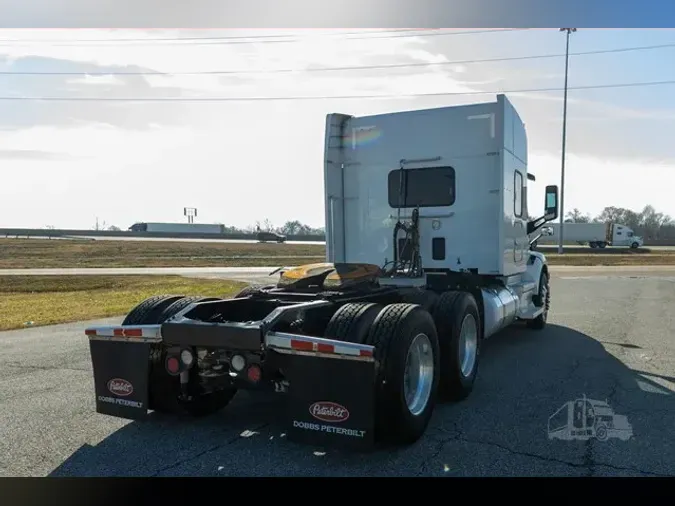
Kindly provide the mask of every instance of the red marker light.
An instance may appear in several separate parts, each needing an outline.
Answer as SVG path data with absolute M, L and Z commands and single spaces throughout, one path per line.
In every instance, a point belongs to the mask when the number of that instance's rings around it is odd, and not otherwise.
M 251 365 L 248 369 L 247 372 L 247 376 L 249 380 L 253 383 L 257 383 L 261 378 L 261 370 L 259 366 L 255 365 Z
M 177 374 L 180 370 L 180 364 L 177 358 L 173 357 L 169 357 L 166 362 L 166 367 L 167 371 L 171 374 Z

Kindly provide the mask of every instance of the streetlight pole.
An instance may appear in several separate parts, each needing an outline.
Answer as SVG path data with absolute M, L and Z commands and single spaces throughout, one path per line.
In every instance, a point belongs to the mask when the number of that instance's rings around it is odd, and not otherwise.
M 562 150 L 561 173 L 560 198 L 560 226 L 559 237 L 558 254 L 563 254 L 563 238 L 564 216 L 565 161 L 566 157 L 566 134 L 567 112 L 568 75 L 569 59 L 569 48 L 570 34 L 576 32 L 576 28 L 561 28 L 560 32 L 566 32 L 565 74 L 564 83 L 563 123 L 562 128 Z

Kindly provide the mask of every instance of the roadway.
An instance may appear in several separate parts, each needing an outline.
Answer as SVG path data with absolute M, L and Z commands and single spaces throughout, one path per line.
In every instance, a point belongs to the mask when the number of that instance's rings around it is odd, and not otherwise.
M 156 237 L 137 237 L 101 236 L 56 236 L 52 237 L 40 236 L 34 236 L 10 235 L 5 239 L 29 239 L 56 240 L 66 240 L 79 241 L 83 240 L 90 241 L 130 241 L 153 242 L 185 242 L 208 243 L 227 243 L 256 244 L 260 242 L 256 240 L 233 239 L 197 238 L 178 238 Z M 287 241 L 283 244 L 310 245 L 316 244 L 325 245 L 325 241 Z M 0 240 L 6 238 L 0 236 Z
M 672 309 L 675 305 L 675 268 L 623 269 L 552 267 L 553 306 L 548 327 L 543 333 L 514 328 L 499 333 L 484 344 L 480 373 L 473 394 L 464 402 L 439 406 L 423 439 L 408 448 L 378 451 L 367 456 L 289 443 L 278 420 L 282 399 L 238 394 L 233 403 L 217 415 L 196 422 L 156 416 L 141 424 L 95 414 L 91 364 L 84 328 L 91 322 L 0 332 L 4 363 L 0 376 L 0 476 L 534 476 L 620 476 L 675 475 L 675 362 L 674 319 Z M 552 440 L 547 437 L 548 420 L 562 405 L 584 395 L 591 399 L 607 401 L 617 414 L 626 415 L 633 431 L 633 439 L 600 441 Z M 234 277 L 252 282 L 269 279 L 263 269 L 232 272 L 190 272 L 185 275 Z M 95 323 L 119 323 L 119 317 Z
M 105 275 L 176 275 L 209 279 L 218 278 L 265 284 L 273 283 L 277 277 L 269 275 L 279 267 L 277 266 L 264 266 L 260 267 L 167 267 L 93 268 L 49 268 L 27 269 L 0 269 L 0 276 L 12 275 L 33 276 L 41 275 L 56 276 Z M 675 275 L 675 265 L 657 266 L 607 266 L 603 267 L 589 266 L 565 266 L 553 265 L 549 267 L 554 274 L 572 273 L 576 274 L 583 273 L 597 275 L 601 272 L 605 275 L 638 276 L 646 274 L 666 277 Z
M 80 237 L 72 237 L 69 239 L 79 239 L 115 241 L 145 241 L 196 242 L 219 243 L 231 243 L 254 244 L 259 242 L 256 240 L 220 239 L 202 239 L 180 238 L 155 238 L 133 237 L 103 237 L 84 236 Z M 595 249 L 585 246 L 580 246 L 576 244 L 570 244 L 564 246 L 565 251 L 569 252 L 598 253 L 609 252 L 629 249 L 626 247 L 609 247 L 602 249 Z M 325 241 L 286 241 L 286 244 L 309 245 L 325 245 Z M 544 252 L 553 253 L 557 252 L 557 245 L 542 245 L 537 248 Z M 647 249 L 655 251 L 664 250 L 675 250 L 675 246 L 645 246 Z

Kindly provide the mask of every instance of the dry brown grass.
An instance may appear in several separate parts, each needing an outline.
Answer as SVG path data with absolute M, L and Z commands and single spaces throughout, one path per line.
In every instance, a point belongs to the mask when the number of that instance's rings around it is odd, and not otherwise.
M 110 267 L 167 267 L 250 266 L 289 265 L 325 261 L 325 248 L 323 244 L 305 245 L 266 243 L 218 243 L 167 241 L 136 241 L 16 239 L 2 238 L 0 242 L 0 269 L 18 268 L 65 268 Z
M 246 284 L 227 280 L 199 279 L 176 276 L 86 276 L 0 276 L 0 330 L 5 330 L 78 321 L 122 315 L 126 313 L 137 304 L 148 297 L 160 294 L 201 295 L 223 297 L 231 295 L 241 289 Z

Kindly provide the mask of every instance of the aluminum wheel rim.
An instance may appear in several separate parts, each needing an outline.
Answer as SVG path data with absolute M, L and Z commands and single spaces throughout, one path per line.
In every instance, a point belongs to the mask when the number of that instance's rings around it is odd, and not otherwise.
M 423 412 L 427 405 L 431 394 L 434 372 L 433 350 L 428 336 L 423 333 L 419 333 L 413 340 L 408 350 L 404 372 L 404 396 L 407 407 L 411 414 L 416 416 Z
M 475 366 L 477 351 L 478 335 L 476 321 L 472 314 L 467 314 L 462 321 L 459 340 L 459 361 L 461 374 L 467 378 L 472 372 Z

